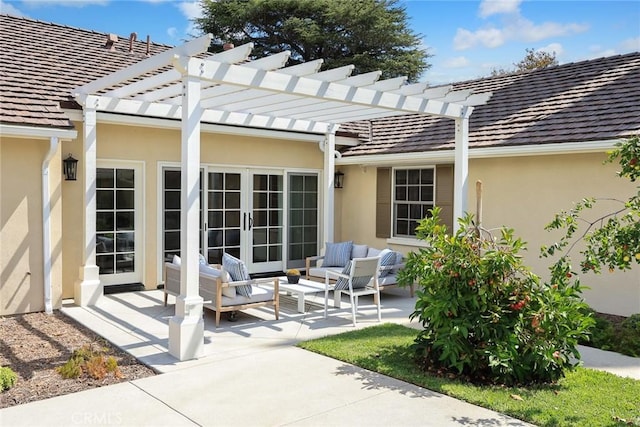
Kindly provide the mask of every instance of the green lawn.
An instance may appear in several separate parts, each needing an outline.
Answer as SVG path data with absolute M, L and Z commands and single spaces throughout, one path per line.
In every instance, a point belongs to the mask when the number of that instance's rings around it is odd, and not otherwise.
M 394 324 L 376 326 L 301 343 L 300 347 L 377 372 L 399 379 L 541 426 L 593 426 L 640 425 L 640 381 L 616 376 L 608 373 L 582 368 L 570 373 L 556 385 L 528 387 L 479 386 L 429 375 L 419 370 L 413 363 L 410 347 L 417 334 L 417 330 Z

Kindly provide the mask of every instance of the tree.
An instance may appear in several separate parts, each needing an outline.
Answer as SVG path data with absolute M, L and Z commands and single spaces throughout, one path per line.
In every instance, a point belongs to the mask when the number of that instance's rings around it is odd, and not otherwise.
M 383 71 L 382 79 L 406 75 L 410 81 L 416 81 L 429 66 L 425 60 L 430 56 L 421 46 L 421 36 L 412 32 L 408 26 L 405 8 L 397 4 L 397 0 L 202 0 L 203 17 L 196 19 L 196 25 L 203 33 L 212 33 L 220 48 L 225 41 L 238 45 L 254 42 L 253 56 L 258 58 L 286 50 L 291 50 L 290 66 L 316 59 L 324 59 L 323 70 L 350 64 L 355 66 L 354 75 L 377 70 Z
M 620 207 L 592 221 L 584 219 L 583 212 L 592 208 L 598 201 L 593 198 L 584 199 L 568 211 L 561 211 L 546 228 L 550 230 L 564 230 L 564 236 L 551 246 L 542 248 L 542 256 L 547 257 L 566 250 L 558 262 L 568 262 L 572 250 L 578 242 L 583 241 L 585 246 L 581 253 L 580 267 L 583 272 L 591 271 L 599 273 L 604 265 L 611 271 L 630 269 L 633 264 L 640 264 L 640 186 L 638 192 L 625 201 L 617 200 Z M 617 145 L 616 149 L 609 153 L 608 163 L 618 159 L 621 169 L 617 175 L 635 182 L 640 176 L 640 136 L 636 135 Z
M 530 49 L 526 49 L 526 54 L 524 58 L 517 63 L 514 63 L 515 69 L 510 71 L 503 68 L 497 69 L 494 68 L 491 72 L 492 76 L 502 75 L 536 70 L 558 65 L 555 52 L 536 51 L 532 48 Z

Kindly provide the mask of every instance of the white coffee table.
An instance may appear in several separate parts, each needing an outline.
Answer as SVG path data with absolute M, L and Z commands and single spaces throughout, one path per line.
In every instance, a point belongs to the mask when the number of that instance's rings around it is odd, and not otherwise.
M 293 295 L 297 295 L 298 301 L 298 312 L 305 313 L 305 295 L 313 293 L 324 292 L 325 288 L 325 284 L 320 282 L 300 278 L 298 284 L 290 284 L 286 277 L 279 277 L 279 289 Z

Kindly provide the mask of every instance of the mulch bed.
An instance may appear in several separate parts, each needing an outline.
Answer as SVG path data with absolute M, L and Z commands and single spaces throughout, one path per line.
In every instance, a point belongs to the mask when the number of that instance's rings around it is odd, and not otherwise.
M 30 402 L 155 375 L 152 369 L 139 362 L 132 356 L 112 345 L 87 328 L 58 311 L 50 315 L 41 312 L 24 314 L 4 317 L 0 317 L 0 366 L 9 366 L 18 376 L 17 384 L 7 391 L 0 393 L 0 409 Z M 104 379 L 97 380 L 84 375 L 76 379 L 63 379 L 56 369 L 67 361 L 73 352 L 85 345 L 98 345 L 106 350 L 106 355 L 115 357 L 123 377 L 117 378 L 109 373 Z

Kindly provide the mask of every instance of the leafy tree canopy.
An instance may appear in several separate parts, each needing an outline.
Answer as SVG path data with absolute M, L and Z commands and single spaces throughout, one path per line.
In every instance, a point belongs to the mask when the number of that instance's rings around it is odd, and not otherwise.
M 421 36 L 408 28 L 405 8 L 397 4 L 396 0 L 202 0 L 203 17 L 195 20 L 198 28 L 204 33 L 211 33 L 220 45 L 214 48 L 221 50 L 223 42 L 230 42 L 237 46 L 250 42 L 254 42 L 253 58 L 258 58 L 286 50 L 291 50 L 290 65 L 323 58 L 323 70 L 351 64 L 356 66 L 353 75 L 378 70 L 383 72 L 382 79 L 406 75 L 410 81 L 416 81 L 429 66 L 425 60 L 430 56 L 421 46 Z
M 532 48 L 530 49 L 526 49 L 526 54 L 524 58 L 517 63 L 514 63 L 515 69 L 510 71 L 502 68 L 492 70 L 491 75 L 494 76 L 514 73 L 531 71 L 548 67 L 558 65 L 555 52 L 536 51 Z

